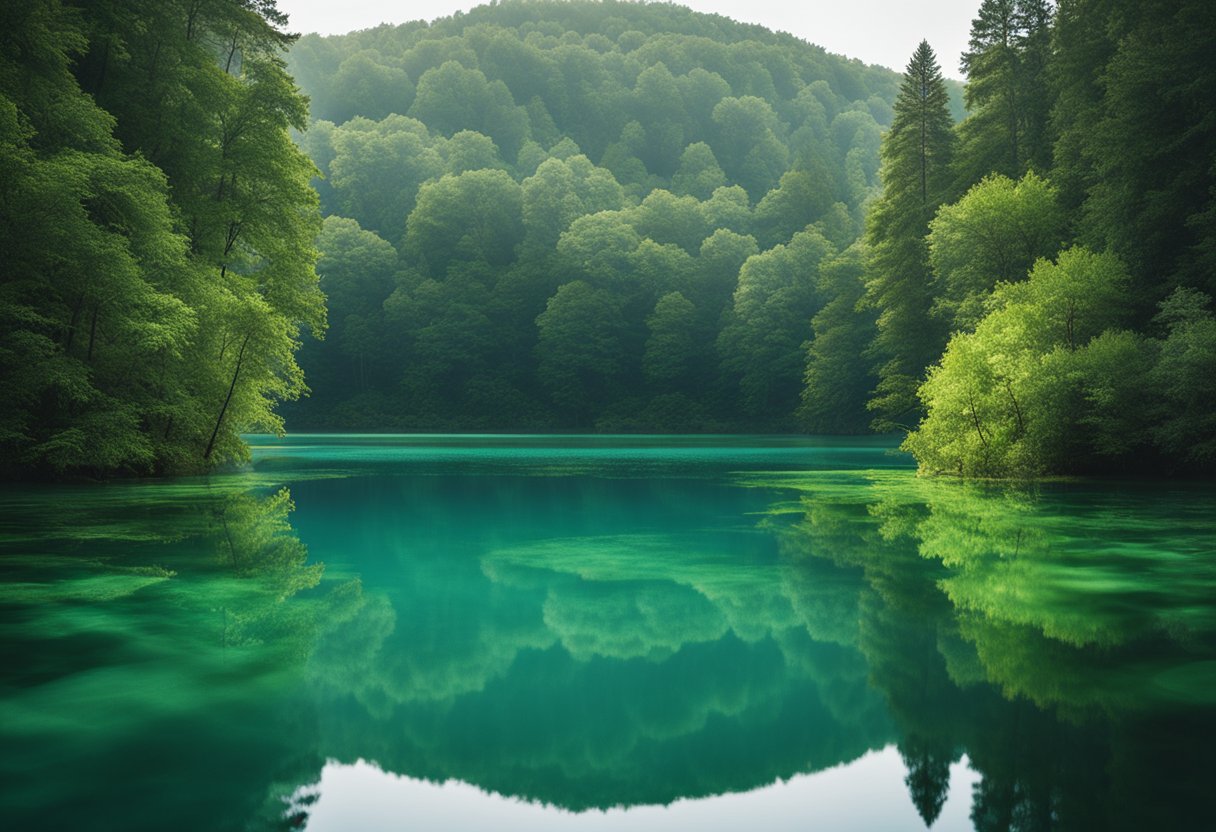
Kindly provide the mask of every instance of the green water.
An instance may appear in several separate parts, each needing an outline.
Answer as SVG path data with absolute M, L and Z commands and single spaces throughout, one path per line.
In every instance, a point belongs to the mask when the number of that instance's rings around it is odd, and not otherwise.
M 907 460 L 879 440 L 700 437 L 300 437 L 258 438 L 249 470 L 191 481 L 0 489 L 0 828 L 132 830 L 355 829 L 925 829 L 1211 829 L 1216 781 L 1216 493 L 1210 485 L 1079 481 L 1015 489 L 916 479 Z

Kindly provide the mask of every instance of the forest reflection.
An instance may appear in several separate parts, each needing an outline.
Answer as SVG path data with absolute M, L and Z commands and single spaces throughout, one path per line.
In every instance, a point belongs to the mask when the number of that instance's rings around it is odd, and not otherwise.
M 968 803 L 978 830 L 1198 828 L 1215 807 L 1206 787 L 1214 741 L 1216 547 L 1207 489 L 1177 485 L 1166 493 L 1068 483 L 1021 489 L 923 480 L 900 470 L 665 477 L 298 475 L 289 488 L 247 477 L 88 489 L 67 503 L 32 493 L 2 495 L 13 521 L 3 530 L 4 696 L 0 701 L 0 772 L 11 784 L 1 806 L 6 817 L 68 826 L 87 815 L 141 828 L 187 812 L 191 828 L 306 827 L 324 765 L 366 762 L 416 781 L 459 781 L 512 798 L 577 812 L 739 793 L 853 762 L 893 745 L 904 760 L 907 795 L 927 826 L 939 818 L 948 797 Z M 951 766 L 965 760 L 978 779 L 972 794 L 951 795 Z M 148 790 L 166 777 L 208 788 Z
M 799 492 L 798 502 L 784 504 L 772 522 L 786 559 L 802 563 L 829 562 L 864 574 L 858 647 L 867 659 L 872 683 L 885 695 L 910 772 L 906 783 L 927 824 L 940 809 L 948 764 L 965 752 L 982 779 L 975 791 L 972 818 L 976 829 L 1141 829 L 1158 822 L 1172 828 L 1196 828 L 1213 807 L 1210 796 L 1195 804 L 1208 774 L 1216 683 L 1212 658 L 1216 625 L 1210 600 L 1216 587 L 1216 529 L 1212 526 L 1210 489 L 1177 485 L 1164 495 L 1130 485 L 1118 491 L 1079 483 L 1016 487 L 925 480 L 885 472 L 797 475 L 783 483 Z
M 182 829 L 227 829 L 290 824 L 283 816 L 283 798 L 322 764 L 313 731 L 305 741 L 280 733 L 284 723 L 312 723 L 311 708 L 299 695 L 299 672 L 319 632 L 359 601 L 358 582 L 323 580 L 324 565 L 314 562 L 290 523 L 291 492 L 239 477 L 74 487 L 66 500 L 61 489 L 7 489 L 0 493 L 6 522 L 0 534 L 0 634 L 4 659 L 0 682 L 0 774 L 7 782 L 0 803 L 5 828 L 163 829 L 168 817 Z
M 438 782 L 457 779 L 490 791 L 573 810 L 649 804 L 745 790 L 857 759 L 869 750 L 896 744 L 906 764 L 909 796 L 929 826 L 946 803 L 950 766 L 966 755 L 982 779 L 971 799 L 976 829 L 1134 828 L 1153 817 L 1187 824 L 1212 807 L 1194 805 L 1212 736 L 1211 591 L 1215 588 L 1206 492 L 1179 490 L 1158 515 L 1134 488 L 1119 496 L 1078 486 L 1021 490 L 919 480 L 899 470 L 769 476 L 744 483 L 766 502 L 742 507 L 761 519 L 732 529 L 697 529 L 695 501 L 716 496 L 684 483 L 677 529 L 654 529 L 642 518 L 635 533 L 581 527 L 566 536 L 539 535 L 521 519 L 495 540 L 464 541 L 428 503 L 430 522 L 447 529 L 442 546 L 412 538 L 408 557 L 392 558 L 392 588 L 365 594 L 357 614 L 321 635 L 308 665 L 327 759 L 372 760 L 387 771 Z M 606 484 L 574 480 L 566 500 L 625 515 L 654 503 L 651 483 Z M 495 520 L 510 514 L 509 488 L 477 508 Z M 454 556 L 465 546 L 478 557 Z

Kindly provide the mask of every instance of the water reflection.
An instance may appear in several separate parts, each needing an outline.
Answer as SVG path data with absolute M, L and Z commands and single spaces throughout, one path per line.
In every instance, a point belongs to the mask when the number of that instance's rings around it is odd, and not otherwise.
M 0 778 L 0 825 L 7 829 L 240 829 L 259 817 L 267 828 L 291 824 L 283 815 L 284 800 L 322 765 L 314 738 L 300 745 L 266 728 L 304 714 L 308 703 L 288 692 L 300 685 L 298 671 L 322 622 L 332 622 L 359 600 L 358 584 L 322 581 L 323 565 L 313 562 L 287 520 L 293 505 L 288 491 L 250 491 L 246 480 L 72 489 L 4 492 L 0 568 Z
M 1078 490 L 1027 492 L 920 481 L 903 471 L 771 476 L 748 482 L 750 497 L 702 482 L 566 481 L 557 493 L 531 482 L 428 482 L 424 493 L 398 494 L 396 527 L 378 532 L 394 541 L 390 587 L 348 627 L 325 635 L 310 670 L 322 703 L 326 756 L 349 763 L 368 758 L 389 771 L 438 782 L 457 779 L 491 791 L 574 810 L 639 805 L 752 789 L 781 778 L 847 763 L 873 749 L 895 743 L 905 765 L 904 787 L 926 826 L 934 824 L 947 800 L 951 768 L 967 754 L 981 777 L 972 799 L 976 829 L 1123 828 L 1147 814 L 1190 823 L 1208 808 L 1194 779 L 1212 773 L 1201 737 L 1211 740 L 1210 619 L 1212 533 L 1203 490 L 1174 495 L 1156 514 L 1133 496 Z M 520 493 L 539 498 L 542 510 L 520 511 Z M 459 490 L 458 502 L 429 495 Z
M 676 802 L 666 806 L 616 807 L 612 809 L 575 814 L 482 791 L 475 787 L 454 781 L 439 784 L 388 774 L 365 762 L 352 765 L 327 764 L 319 784 L 320 801 L 310 807 L 309 832 L 343 832 L 352 828 L 372 832 L 400 828 L 404 817 L 416 828 L 457 832 L 485 829 L 537 832 L 574 829 L 583 832 L 662 829 L 683 832 L 733 832 L 754 824 L 775 832 L 801 832 L 811 824 L 838 832 L 909 829 L 917 821 L 902 792 L 903 763 L 894 749 L 869 753 L 851 764 L 783 781 L 746 792 Z M 970 829 L 967 800 L 953 800 L 934 826 L 935 832 L 958 832 Z M 963 761 L 951 768 L 952 790 L 965 799 L 975 778 Z
M 165 484 L 1 494 L 0 651 L 0 820 L 5 828 L 357 828 L 375 805 L 416 822 L 456 817 L 462 782 L 558 826 L 616 818 L 667 829 L 686 816 L 732 825 L 844 825 L 848 803 L 876 828 L 1014 830 L 1201 828 L 1216 807 L 1208 793 L 1216 744 L 1216 541 L 1210 488 L 1107 488 L 1077 483 L 1019 490 L 917 479 L 910 471 L 857 465 L 872 449 L 849 450 L 852 469 L 739 475 L 737 450 L 716 461 L 683 448 L 668 468 L 653 447 L 639 470 L 620 460 L 597 474 L 595 458 L 571 457 L 557 476 L 525 453 L 513 469 L 510 453 L 411 467 L 395 458 L 364 467 L 342 454 L 330 469 L 319 451 L 275 457 L 275 483 L 247 475 Z M 818 793 L 843 772 L 861 772 L 832 804 Z
M 489 790 L 577 810 L 651 803 L 750 789 L 797 773 L 842 763 L 889 742 L 890 728 L 879 697 L 866 683 L 866 665 L 855 649 L 813 640 L 780 576 L 780 566 L 748 554 L 748 546 L 771 547 L 771 538 L 755 533 L 714 541 L 711 535 L 663 536 L 570 536 L 491 548 L 475 559 L 453 556 L 460 543 L 431 550 L 414 548 L 396 564 L 391 584 L 379 601 L 368 600 L 357 619 L 324 635 L 309 665 L 323 716 L 328 755 L 340 760 L 374 759 L 387 770 L 438 781 L 456 778 Z M 525 535 L 530 524 L 517 522 L 513 535 Z
M 1181 489 L 1165 496 L 1130 486 L 1115 492 L 1074 484 L 1024 490 L 932 481 L 875 473 L 778 477 L 801 494 L 772 521 L 787 554 L 812 562 L 824 560 L 861 567 L 867 583 L 859 644 L 896 721 L 913 798 L 928 823 L 939 805 L 944 767 L 964 749 L 982 779 L 975 789 L 972 819 L 977 829 L 1088 829 L 1199 828 L 1214 808 L 1210 790 L 1216 685 L 1211 661 L 1216 643 L 1212 598 L 1216 589 L 1216 541 L 1210 489 Z

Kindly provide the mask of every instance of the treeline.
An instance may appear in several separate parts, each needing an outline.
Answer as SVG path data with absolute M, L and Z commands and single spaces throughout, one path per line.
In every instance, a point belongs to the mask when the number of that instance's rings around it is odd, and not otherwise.
M 862 260 L 853 245 L 862 232 L 866 203 L 878 193 L 881 133 L 890 124 L 899 76 L 844 59 L 789 36 L 663 3 L 516 1 L 483 7 L 433 23 L 384 26 L 339 37 L 305 36 L 291 50 L 288 63 L 312 101 L 314 121 L 299 140 L 325 176 L 317 184 L 327 218 L 319 242 L 319 271 L 330 306 L 331 336 L 300 353 L 313 395 L 284 411 L 292 427 L 355 429 L 791 430 L 797 427 L 813 317 L 855 329 L 821 339 L 815 372 L 833 385 L 831 402 L 817 396 L 802 412 L 816 430 L 866 430 L 867 373 L 844 377 L 834 363 L 866 346 L 871 315 L 855 311 Z
M 1055 471 L 1209 469 L 1216 456 L 1216 123 L 1212 119 L 1216 7 L 1198 0 L 982 0 L 964 61 L 966 117 L 927 43 L 918 47 L 902 78 L 782 35 L 664 3 L 511 0 L 441 20 L 296 41 L 271 0 L 61 2 L 32 0 L 0 9 L 0 374 L 0 471 L 169 473 L 244 457 L 240 431 L 282 427 L 276 405 L 314 393 L 282 411 L 295 428 L 405 430 L 908 431 L 907 445 L 925 470 L 994 477 Z M 289 67 L 312 97 L 315 119 L 291 77 Z
M 795 39 L 664 4 L 519 1 L 437 21 L 299 41 L 289 57 L 319 116 L 300 140 L 326 177 L 318 182 L 326 219 L 319 268 L 331 306 L 332 338 L 302 351 L 314 395 L 286 412 L 295 427 L 426 430 L 541 429 L 861 432 L 902 430 L 924 470 L 986 476 L 1105 470 L 1204 469 L 1216 456 L 1216 326 L 1212 317 L 1214 149 L 1211 118 L 1213 11 L 1199 1 L 983 0 L 961 66 L 967 78 L 963 119 L 928 43 L 917 48 L 903 77 L 836 58 Z
M 879 427 L 913 427 L 905 443 L 925 471 L 997 477 L 1055 472 L 1206 469 L 1216 460 L 1216 325 L 1210 300 L 1216 285 L 1216 133 L 1210 106 L 1216 87 L 1216 6 L 1199 0 L 1062 0 L 1055 9 L 1045 0 L 983 0 L 965 56 L 967 118 L 951 130 L 940 72 L 927 43 L 913 55 L 882 150 L 884 191 L 867 216 L 864 302 L 879 313 L 870 353 L 876 360 L 878 384 L 869 405 Z M 808 399 L 819 392 L 809 376 Z
M 0 471 L 41 474 L 186 472 L 247 455 L 239 431 L 281 426 L 273 406 L 305 389 L 294 355 L 302 325 L 319 334 L 325 326 L 324 297 L 318 289 L 313 241 L 320 225 L 316 194 L 308 184 L 316 169 L 291 141 L 289 129 L 306 127 L 307 105 L 286 70 L 281 53 L 292 40 L 272 0 L 117 0 L 83 3 L 27 0 L 0 5 L 0 374 Z

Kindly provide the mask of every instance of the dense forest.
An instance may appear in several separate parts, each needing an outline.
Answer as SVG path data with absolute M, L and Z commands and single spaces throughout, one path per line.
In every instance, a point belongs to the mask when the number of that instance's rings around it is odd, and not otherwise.
M 324 174 L 320 272 L 330 302 L 331 338 L 301 353 L 314 395 L 288 410 L 294 424 L 331 428 L 807 431 L 827 433 L 908 430 L 906 444 L 926 471 L 998 476 L 1093 470 L 1204 468 L 1216 459 L 1216 321 L 1212 317 L 1216 147 L 1209 103 L 1216 76 L 1208 65 L 1216 26 L 1208 3 L 985 0 L 978 9 L 961 67 L 967 78 L 962 113 L 928 43 L 915 49 L 903 78 L 841 59 L 796 39 L 665 4 L 513 2 L 428 24 L 391 25 L 336 38 L 304 37 L 292 49 L 289 65 L 313 101 L 314 122 L 301 142 Z
M 289 129 L 306 127 L 307 103 L 287 73 L 281 51 L 291 40 L 272 2 L 176 2 L 121 0 L 76 5 L 49 0 L 0 4 L 0 320 L 0 469 L 45 473 L 184 472 L 247 455 L 243 430 L 282 427 L 273 407 L 306 389 L 295 355 L 302 326 L 321 334 L 325 320 L 324 297 L 318 287 L 313 243 L 321 221 L 310 179 L 316 169 L 291 140 Z
M 1211 469 L 1216 459 L 1216 324 L 1210 303 L 1216 284 L 1216 131 L 1211 105 L 1216 87 L 1216 5 L 1192 1 L 1063 0 L 1054 10 L 1045 0 L 984 0 L 972 25 L 969 51 L 963 56 L 968 116 L 952 133 L 937 131 L 930 143 L 922 126 L 945 120 L 934 83 L 904 88 L 895 110 L 917 113 L 908 132 L 893 128 L 884 142 L 884 193 L 868 218 L 867 293 L 880 307 L 876 344 L 889 361 L 880 367 L 879 396 L 870 402 L 881 418 L 917 426 L 904 443 L 926 471 L 1003 477 L 1048 472 Z M 907 77 L 935 78 L 929 54 L 914 55 Z M 931 355 L 927 378 L 911 398 Z
M 0 10 L 0 243 L 5 253 L 0 298 L 0 468 L 46 472 L 186 472 L 245 455 L 240 431 L 293 429 L 907 432 L 905 443 L 925 471 L 994 476 L 1102 470 L 1209 470 L 1216 457 L 1216 120 L 1216 7 L 1202 0 L 982 0 L 973 22 L 962 87 L 947 80 L 929 43 L 916 48 L 903 75 L 836 56 L 796 38 L 665 3 L 507 0 L 444 19 L 296 40 L 272 0 L 72 3 L 30 0 Z
M 878 193 L 881 135 L 892 119 L 899 75 L 833 55 L 795 38 L 672 5 L 617 2 L 507 2 L 435 22 L 380 27 L 339 37 L 305 36 L 290 51 L 289 67 L 311 100 L 314 121 L 300 141 L 325 176 L 317 182 L 325 218 L 318 267 L 329 302 L 331 331 L 325 343 L 307 342 L 300 356 L 313 394 L 285 412 L 292 427 L 414 430 L 785 431 L 797 429 L 811 319 L 858 276 L 854 244 L 863 230 L 865 204 Z M 855 375 L 832 389 L 833 401 L 813 399 L 807 427 L 816 430 L 864 430 L 868 369 L 853 360 Z M 873 314 L 842 309 L 827 310 L 863 332 Z

